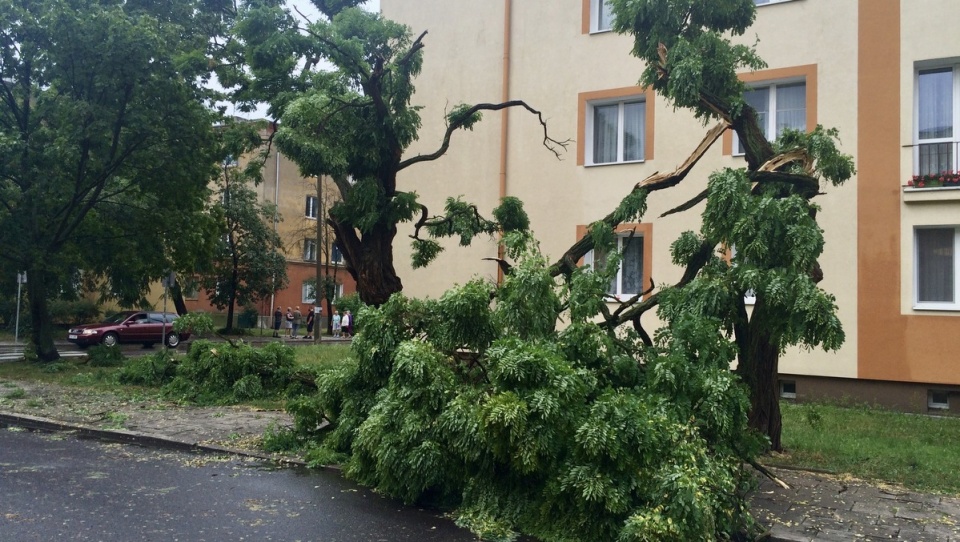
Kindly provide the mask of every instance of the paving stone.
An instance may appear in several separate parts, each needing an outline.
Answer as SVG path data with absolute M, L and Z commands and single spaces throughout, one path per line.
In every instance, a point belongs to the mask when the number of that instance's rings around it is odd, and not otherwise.
M 875 515 L 879 517 L 894 517 L 895 511 L 895 507 L 888 502 L 878 499 L 862 501 L 855 502 L 852 507 L 852 511 L 859 513 Z
M 942 536 L 934 533 L 907 528 L 904 528 L 900 530 L 898 537 L 901 540 L 907 540 L 913 542 L 948 542 L 949 540 L 948 536 Z

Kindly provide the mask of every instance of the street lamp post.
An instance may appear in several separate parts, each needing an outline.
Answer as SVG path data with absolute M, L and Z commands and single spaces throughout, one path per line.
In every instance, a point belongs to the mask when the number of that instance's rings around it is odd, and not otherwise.
M 17 282 L 18 286 L 17 301 L 16 317 L 15 328 L 15 344 L 19 344 L 19 324 L 20 310 L 21 290 L 22 284 L 27 284 L 27 272 L 25 271 L 21 273 L 17 273 Z

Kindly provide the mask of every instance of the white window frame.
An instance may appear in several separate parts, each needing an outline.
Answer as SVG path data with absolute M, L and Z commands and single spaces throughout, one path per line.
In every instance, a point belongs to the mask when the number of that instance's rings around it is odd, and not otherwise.
M 606 166 L 619 164 L 642 163 L 646 161 L 647 119 L 647 103 L 645 94 L 634 95 L 604 100 L 591 100 L 586 103 L 587 110 L 584 136 L 585 142 L 585 166 Z M 618 105 L 617 156 L 616 160 L 608 162 L 595 162 L 594 138 L 595 115 L 596 107 Z M 643 145 L 641 145 L 642 158 L 635 160 L 624 160 L 624 137 L 625 115 L 624 111 L 627 104 L 643 103 L 644 115 L 642 130 L 643 136 Z
M 754 0 L 755 7 L 760 7 L 770 5 L 784 3 L 789 2 L 794 0 Z
M 341 265 L 343 262 L 343 255 L 341 250 L 334 244 L 331 246 L 330 259 L 332 261 L 328 262 L 333 265 Z
M 914 229 L 913 239 L 914 243 L 913 258 L 913 288 L 914 310 L 923 310 L 960 311 L 960 227 L 953 225 L 931 225 L 927 226 L 919 226 Z M 920 261 L 918 231 L 929 229 L 954 229 L 953 264 L 954 284 L 953 288 L 954 300 L 950 302 L 940 302 L 920 301 L 919 283 L 920 271 Z
M 807 87 L 807 82 L 805 77 L 794 77 L 780 80 L 764 81 L 748 85 L 748 90 L 752 90 L 766 88 L 770 90 L 768 100 L 768 104 L 766 124 L 763 128 L 768 140 L 773 142 L 778 136 L 776 121 L 777 103 L 777 94 L 776 90 L 778 86 L 794 85 L 798 83 L 803 83 L 804 87 L 805 105 L 805 114 L 809 107 L 807 99 L 809 95 Z M 740 149 L 740 142 L 738 134 L 734 131 L 733 134 L 733 156 L 744 156 L 745 153 Z M 810 129 L 806 125 L 804 129 Z
M 309 297 L 310 289 L 314 287 L 308 282 L 304 281 L 301 286 L 301 303 L 305 303 L 316 304 L 316 298 Z
M 590 34 L 609 32 L 612 31 L 612 23 L 613 17 L 611 12 L 609 24 L 601 27 L 600 22 L 602 11 L 609 0 L 590 0 Z
M 914 116 L 913 137 L 914 141 L 913 152 L 913 175 L 920 175 L 920 146 L 930 144 L 950 144 L 952 155 L 952 171 L 957 171 L 960 167 L 958 163 L 959 156 L 958 147 L 960 147 L 960 63 L 930 64 L 916 69 L 914 76 Z M 928 72 L 951 69 L 952 79 L 952 126 L 953 136 L 946 138 L 931 138 L 921 140 L 919 132 L 920 108 L 920 96 L 919 83 L 921 72 Z
M 640 252 L 641 258 L 641 264 L 640 291 L 636 292 L 623 292 L 623 264 L 618 268 L 616 278 L 616 290 L 612 295 L 619 301 L 625 301 L 644 291 L 645 281 L 649 278 L 644 275 L 645 262 L 642 259 L 646 257 L 645 251 L 646 245 L 642 243 Z M 617 234 L 617 242 L 616 251 L 622 252 L 624 244 L 628 239 L 632 242 L 636 242 L 647 243 L 643 235 L 638 232 L 631 236 L 631 232 Z M 594 251 L 590 250 L 584 257 L 584 264 L 593 267 L 594 263 Z
M 313 262 L 317 261 L 317 244 L 315 239 L 304 239 L 303 246 L 303 260 L 307 262 Z
M 313 195 L 307 195 L 305 203 L 305 218 L 316 220 L 318 215 L 318 211 L 317 206 L 318 200 L 317 196 Z

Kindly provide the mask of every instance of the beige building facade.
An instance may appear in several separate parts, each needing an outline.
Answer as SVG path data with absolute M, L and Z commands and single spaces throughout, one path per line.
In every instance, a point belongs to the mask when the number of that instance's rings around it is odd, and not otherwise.
M 771 137 L 783 126 L 811 129 L 818 124 L 839 129 L 843 151 L 854 156 L 859 173 L 841 188 L 827 187 L 816 200 L 823 210 L 817 215 L 826 237 L 821 287 L 835 295 L 848 340 L 838 352 L 788 351 L 780 363 L 782 396 L 802 400 L 829 398 L 884 404 L 909 411 L 960 413 L 960 187 L 950 182 L 908 186 L 915 174 L 956 170 L 960 140 L 960 36 L 935 30 L 938 22 L 960 16 L 960 3 L 949 0 L 925 0 L 922 10 L 905 0 L 757 0 L 756 21 L 741 41 L 755 45 L 768 68 L 740 76 L 752 88 L 746 99 L 766 116 Z M 460 195 L 489 212 L 503 195 L 522 198 L 544 253 L 555 259 L 582 235 L 585 227 L 611 211 L 636 183 L 654 173 L 674 170 L 694 149 L 707 130 L 686 111 L 676 111 L 661 98 L 636 85 L 644 65 L 630 54 L 632 38 L 611 32 L 604 0 L 487 0 L 381 0 L 383 16 L 409 25 L 415 36 L 426 29 L 424 63 L 413 102 L 424 107 L 422 132 L 410 155 L 436 149 L 444 129 L 444 112 L 455 104 L 521 99 L 542 112 L 553 138 L 572 141 L 559 160 L 542 146 L 543 134 L 536 117 L 518 109 L 488 115 L 472 132 L 456 133 L 447 157 L 412 168 L 400 180 L 401 190 L 416 190 L 430 210 L 441 210 L 445 197 Z M 727 131 L 678 187 L 651 194 L 644 224 L 630 225 L 643 239 L 627 258 L 616 287 L 625 295 L 679 279 L 683 270 L 671 264 L 668 247 L 685 230 L 696 229 L 701 205 L 685 213 L 654 219 L 704 190 L 708 175 L 719 168 L 743 166 L 735 136 Z M 466 249 L 450 245 L 434 264 L 422 270 L 400 270 L 407 294 L 433 296 L 478 274 L 495 279 L 496 266 L 481 259 L 497 255 L 494 241 L 480 242 Z M 408 247 L 400 245 L 397 262 L 408 261 Z

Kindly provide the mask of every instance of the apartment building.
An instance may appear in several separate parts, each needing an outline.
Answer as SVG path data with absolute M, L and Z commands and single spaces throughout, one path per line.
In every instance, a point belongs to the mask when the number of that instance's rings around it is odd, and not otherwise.
M 859 173 L 841 188 L 828 188 L 815 201 L 823 208 L 817 217 L 826 234 L 822 287 L 836 296 L 847 339 L 839 352 L 789 350 L 781 359 L 781 396 L 801 400 L 825 398 L 877 403 L 908 411 L 960 413 L 960 183 L 955 182 L 960 141 L 960 35 L 933 30 L 960 14 L 960 3 L 949 0 L 924 0 L 922 7 L 904 0 L 757 0 L 756 20 L 741 41 L 755 45 L 769 67 L 741 75 L 751 89 L 745 98 L 764 116 L 771 139 L 783 126 L 809 130 L 818 124 L 839 128 L 843 151 L 854 156 Z M 401 189 L 418 191 L 427 207 L 440 209 L 446 196 L 459 194 L 489 211 L 504 194 L 523 199 L 544 252 L 555 259 L 583 234 L 584 228 L 613 209 L 634 184 L 657 171 L 671 171 L 691 153 L 707 130 L 686 111 L 676 111 L 661 98 L 636 85 L 644 65 L 630 54 L 633 39 L 610 31 L 611 14 L 605 0 L 487 0 L 381 0 L 383 16 L 409 25 L 416 36 L 426 29 L 424 63 L 413 102 L 422 106 L 423 128 L 411 153 L 435 150 L 444 129 L 444 112 L 455 104 L 522 99 L 543 113 L 553 138 L 573 140 L 560 160 L 544 148 L 538 119 L 518 109 L 487 115 L 473 131 L 456 134 L 448 156 L 403 173 Z M 696 228 L 701 205 L 689 212 L 654 219 L 703 190 L 711 171 L 744 165 L 736 137 L 728 131 L 679 186 L 651 195 L 644 223 L 628 225 L 643 241 L 626 252 L 616 293 L 629 296 L 651 284 L 675 283 L 682 271 L 670 262 L 668 247 L 683 231 Z M 497 253 L 493 241 L 464 249 L 451 245 L 430 268 L 400 270 L 408 294 L 438 296 L 443 290 L 474 275 L 496 276 L 495 264 L 481 260 Z M 928 174 L 951 172 L 942 182 Z
M 299 306 L 305 312 L 306 306 L 317 304 L 312 285 L 319 273 L 336 280 L 334 299 L 356 292 L 356 284 L 345 268 L 341 252 L 335 247 L 332 230 L 324 221 L 328 210 L 339 197 L 332 180 L 325 178 L 306 178 L 301 175 L 296 164 L 277 150 L 274 146 L 266 160 L 262 175 L 262 181 L 256 188 L 261 202 L 277 204 L 280 218 L 273 225 L 281 239 L 287 263 L 286 268 L 289 282 L 286 288 L 280 289 L 271 297 L 261 300 L 256 307 L 264 322 L 271 322 L 273 312 L 278 305 L 284 308 Z M 221 311 L 211 305 L 203 291 L 193 290 L 184 294 L 188 310 Z M 235 307 L 238 315 L 245 307 Z M 241 158 L 239 166 L 249 157 Z

